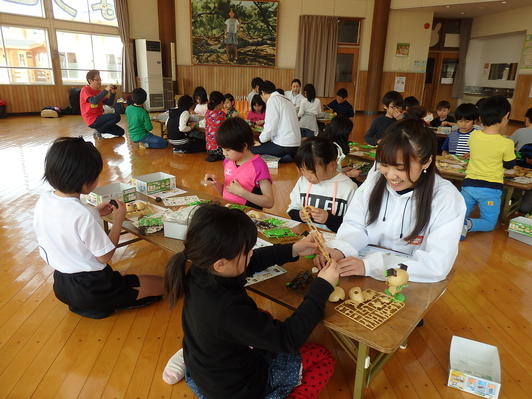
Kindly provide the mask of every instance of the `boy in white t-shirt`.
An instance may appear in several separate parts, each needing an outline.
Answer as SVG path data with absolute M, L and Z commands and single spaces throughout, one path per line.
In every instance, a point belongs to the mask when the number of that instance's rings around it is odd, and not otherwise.
M 114 253 L 120 237 L 120 233 L 125 216 L 125 204 L 119 200 L 115 202 L 116 210 L 109 202 L 94 208 L 84 205 L 80 200 L 80 195 L 89 193 L 96 188 L 103 165 L 101 155 L 91 142 L 86 142 L 81 138 L 62 137 L 55 140 L 46 155 L 44 177 L 55 190 L 41 195 L 35 207 L 33 224 L 42 258 L 54 269 L 54 293 L 58 299 L 68 305 L 71 311 L 85 317 L 98 319 L 109 316 L 116 310 L 144 306 L 159 300 L 162 294 L 162 277 L 147 275 L 122 275 L 107 265 Z M 107 235 L 100 223 L 100 216 L 105 216 L 113 213 L 113 221 L 111 231 Z

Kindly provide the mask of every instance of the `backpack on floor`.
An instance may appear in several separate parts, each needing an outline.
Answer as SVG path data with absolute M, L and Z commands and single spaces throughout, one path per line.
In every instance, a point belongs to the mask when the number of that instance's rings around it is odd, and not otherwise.
M 57 107 L 47 106 L 49 107 L 44 107 L 41 111 L 40 116 L 44 118 L 59 118 L 57 117 L 61 116 L 61 110 Z
M 6 118 L 7 116 L 6 109 L 6 105 L 7 105 L 5 101 L 4 100 L 0 100 L 0 118 Z
M 80 109 L 80 93 L 81 89 L 77 88 L 70 88 L 69 92 L 70 114 L 76 115 L 80 115 L 81 114 Z

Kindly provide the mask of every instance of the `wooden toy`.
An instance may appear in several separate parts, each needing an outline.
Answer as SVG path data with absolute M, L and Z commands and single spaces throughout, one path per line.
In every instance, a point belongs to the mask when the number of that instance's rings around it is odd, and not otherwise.
M 345 299 L 345 293 L 344 289 L 338 286 L 334 288 L 334 290 L 330 295 L 328 299 L 331 302 L 337 302 Z
M 381 325 L 401 309 L 405 306 L 404 302 L 395 301 L 385 294 L 368 289 L 364 291 L 366 297 L 372 296 L 370 300 L 366 300 L 362 303 L 358 303 L 350 299 L 345 301 L 339 305 L 335 307 L 335 310 L 354 321 L 371 330 L 375 329 Z
M 314 279 L 314 276 L 308 271 L 300 271 L 296 276 L 296 277 L 286 284 L 287 287 L 293 289 L 298 289 L 302 288 L 303 289 L 307 287 Z
M 324 257 L 328 263 L 331 262 L 331 258 L 327 249 L 325 241 L 321 232 L 317 228 L 313 222 L 310 213 L 310 207 L 305 207 L 301 209 L 302 215 L 310 229 L 312 234 L 314 234 L 314 239 L 317 245 L 320 252 Z
M 388 295 L 394 298 L 395 301 L 404 302 L 405 296 L 400 292 L 407 284 L 409 277 L 407 271 L 408 266 L 404 264 L 400 264 L 398 268 L 391 268 L 385 271 L 386 282 L 388 286 L 384 292 Z

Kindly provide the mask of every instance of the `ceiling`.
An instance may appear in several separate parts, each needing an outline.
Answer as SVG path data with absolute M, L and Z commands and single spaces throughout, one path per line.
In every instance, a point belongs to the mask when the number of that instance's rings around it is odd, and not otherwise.
M 482 15 L 494 14 L 500 12 L 510 9 L 532 5 L 532 0 L 502 0 L 470 3 L 464 4 L 456 4 L 446 5 L 445 0 L 441 0 L 441 5 L 425 7 L 413 7 L 409 9 L 420 9 L 433 11 L 435 17 L 446 18 L 470 18 Z M 532 15 L 530 17 L 532 20 Z

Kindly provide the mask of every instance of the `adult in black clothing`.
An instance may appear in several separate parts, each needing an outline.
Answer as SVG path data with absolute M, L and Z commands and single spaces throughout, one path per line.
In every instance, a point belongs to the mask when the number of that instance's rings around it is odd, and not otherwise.
M 338 116 L 348 118 L 354 118 L 354 110 L 352 105 L 346 100 L 348 93 L 345 88 L 340 88 L 336 94 L 336 99 L 329 103 L 327 107 L 334 111 Z

